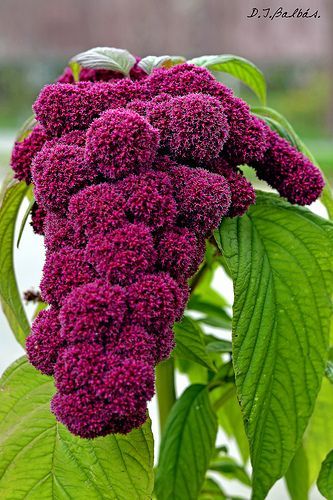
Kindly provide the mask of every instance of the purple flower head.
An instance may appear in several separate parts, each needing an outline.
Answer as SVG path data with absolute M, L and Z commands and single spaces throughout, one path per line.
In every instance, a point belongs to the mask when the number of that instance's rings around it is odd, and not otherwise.
M 137 408 L 136 414 L 124 417 L 118 415 L 112 412 L 113 408 L 110 404 L 102 399 L 94 397 L 94 394 L 86 390 L 80 390 L 67 395 L 57 393 L 53 398 L 51 404 L 51 409 L 58 421 L 62 422 L 72 434 L 85 438 L 91 439 L 100 436 L 105 436 L 111 433 L 120 433 L 125 434 L 129 432 L 133 429 L 143 425 L 147 417 L 147 409 L 145 404 Z
M 244 101 L 238 98 L 234 98 L 224 112 L 226 112 L 230 128 L 229 134 L 229 138 L 222 153 L 225 158 L 232 163 L 238 165 L 249 163 L 252 161 L 260 160 L 268 146 L 268 130 L 266 124 L 254 116 L 251 115 L 249 107 Z
M 188 278 L 195 273 L 204 256 L 205 250 L 205 242 L 203 238 L 197 237 L 195 233 L 186 228 L 181 228 L 175 227 L 167 230 L 160 234 L 156 235 L 158 258 L 157 262 L 161 270 L 166 271 L 177 280 L 179 279 L 183 280 Z
M 69 394 L 79 389 L 84 389 L 88 387 L 93 392 L 94 386 L 100 379 L 106 369 L 106 360 L 103 345 L 88 341 L 78 344 L 69 346 L 62 350 L 58 358 L 54 368 L 55 385 L 58 391 L 63 394 Z
M 65 298 L 74 288 L 92 281 L 96 278 L 95 272 L 88 263 L 84 260 L 84 250 L 74 249 L 70 247 L 64 247 L 56 252 L 49 252 L 47 254 L 43 270 L 43 275 L 40 286 L 43 299 L 49 303 L 56 306 L 62 304 Z
M 146 120 L 135 112 L 123 109 L 117 110 L 108 110 L 92 123 L 87 134 L 86 157 L 87 161 L 95 164 L 101 173 L 107 177 L 113 179 L 119 179 L 131 173 L 146 171 L 151 165 L 156 155 L 159 140 L 158 131 L 151 126 Z
M 46 150 L 47 144 L 35 158 L 32 166 L 32 174 L 35 187 L 34 193 L 37 203 L 42 207 L 48 210 L 65 213 L 70 197 L 82 187 L 96 180 L 98 174 L 92 165 L 87 164 L 84 159 L 84 149 L 77 146 L 68 146 L 60 144 L 52 148 Z
M 230 205 L 231 199 L 230 189 L 227 181 L 224 177 L 200 168 L 193 169 L 185 166 L 177 166 L 172 171 L 172 176 L 174 181 L 175 191 L 175 195 L 179 212 L 179 222 L 183 225 L 190 228 L 201 236 L 207 236 L 211 231 L 217 227 L 221 220 L 222 216 L 227 213 Z
M 122 285 L 126 285 L 136 280 L 141 274 L 153 271 L 154 266 L 156 259 L 156 252 L 154 248 L 154 242 L 149 228 L 142 224 L 128 224 L 111 232 L 105 236 L 97 236 L 89 240 L 86 250 L 86 259 L 96 270 L 102 278 L 106 279 L 112 283 L 118 283 Z
M 159 130 L 160 140 L 160 144 L 161 148 L 167 148 L 169 144 L 170 138 L 172 133 L 171 118 L 172 108 L 171 106 L 172 98 L 169 94 L 163 93 L 158 95 L 151 100 L 146 103 L 146 111 L 147 119 L 152 125 L 154 127 Z
M 249 181 L 245 178 L 240 169 L 236 167 L 231 166 L 227 161 L 222 158 L 218 158 L 209 164 L 209 168 L 214 172 L 225 177 L 228 182 L 231 194 L 231 203 L 226 216 L 230 217 L 241 216 L 247 211 L 250 205 L 255 203 L 256 197 L 254 188 Z
M 58 144 L 62 144 L 67 145 L 67 146 L 72 145 L 80 147 L 85 147 L 86 139 L 86 132 L 83 130 L 74 130 L 72 131 L 62 135 L 58 140 Z
M 224 91 L 225 97 L 232 95 L 232 91 L 223 85 L 218 83 L 212 75 L 207 69 L 185 63 L 171 68 L 159 68 L 154 70 L 151 74 L 143 83 L 153 96 L 165 93 L 175 96 L 179 96 L 199 92 L 207 94 L 212 93 L 219 89 L 221 99 Z
M 66 298 L 63 302 L 63 306 L 60 311 L 61 335 L 64 340 L 68 343 L 86 342 L 104 342 L 115 341 L 124 322 L 127 311 L 126 298 L 124 289 L 117 285 L 113 286 L 102 280 L 98 280 L 83 285 L 74 289 Z
M 41 311 L 33 322 L 31 332 L 26 341 L 26 348 L 29 361 L 33 366 L 44 374 L 48 375 L 52 375 L 54 370 L 54 366 L 57 360 L 59 353 L 64 344 L 62 339 L 60 336 L 60 326 L 58 318 L 58 310 L 51 308 L 50 309 Z
M 252 164 L 256 171 L 259 178 L 266 181 L 291 203 L 296 203 L 300 205 L 309 205 L 319 197 L 324 187 L 324 181 L 319 169 L 314 166 L 311 161 L 293 147 L 289 142 L 282 138 L 275 131 L 270 131 L 269 140 L 270 147 L 266 152 L 262 160 Z
M 29 185 L 31 181 L 31 164 L 34 157 L 41 149 L 47 138 L 43 127 L 39 124 L 37 124 L 28 136 L 22 142 L 15 142 L 11 157 L 11 166 L 15 173 L 15 178 L 21 181 L 23 180 Z
M 135 222 L 141 222 L 156 229 L 157 228 L 174 224 L 176 217 L 177 208 L 176 203 L 172 194 L 172 184 L 168 175 L 162 172 L 149 171 L 145 174 L 139 175 L 130 175 L 122 181 L 118 183 L 118 187 L 126 200 L 126 209 L 129 219 Z
M 176 282 L 168 273 L 157 273 L 142 276 L 141 279 L 128 287 L 128 300 L 131 316 L 131 322 L 136 323 L 148 329 L 151 327 L 158 331 L 172 325 L 182 314 L 186 303 L 186 299 L 183 291 Z
M 88 237 L 94 237 L 98 234 L 107 234 L 112 230 L 119 227 L 128 222 L 125 212 L 126 203 L 121 191 L 111 184 L 105 183 L 89 186 L 80 191 L 71 198 L 68 209 L 69 219 L 74 229 L 76 235 L 81 241 L 84 236 Z
M 39 207 L 37 203 L 34 203 L 34 204 L 31 211 L 31 221 L 30 223 L 32 227 L 35 234 L 44 235 L 44 226 L 45 222 L 46 214 L 45 210 L 41 207 Z
M 87 128 L 92 120 L 96 115 L 96 110 L 94 106 L 94 102 L 91 96 L 91 86 L 88 82 L 86 85 L 56 84 L 46 85 L 40 93 L 33 107 L 37 120 L 42 124 L 47 132 L 51 136 L 58 136 L 75 129 L 83 130 Z
M 66 217 L 62 217 L 62 216 L 54 212 L 48 212 L 46 215 L 44 225 L 44 231 L 45 235 L 44 242 L 45 248 L 49 251 L 53 251 L 60 250 L 62 247 L 67 246 L 76 248 L 80 247 L 78 238 L 75 238 L 73 229 L 68 221 Z
M 167 105 L 171 112 L 169 148 L 173 155 L 180 160 L 191 161 L 202 163 L 219 155 L 229 134 L 229 126 L 221 104 L 217 99 L 208 95 L 198 94 L 187 94 L 189 95 L 173 98 Z
M 137 98 L 138 99 L 134 99 L 131 101 L 126 105 L 126 109 L 135 112 L 140 115 L 144 117 L 146 116 L 147 106 L 147 102 L 141 99 Z
M 109 350 L 111 354 L 115 354 L 122 358 L 144 359 L 150 365 L 154 364 L 157 356 L 157 348 L 155 345 L 155 338 L 153 335 L 149 335 L 143 327 L 133 324 L 125 326 L 120 333 L 118 342 L 116 346 L 110 346 Z
M 106 435 L 110 433 L 127 433 L 134 428 L 141 426 L 147 418 L 146 407 L 147 402 L 151 399 L 154 393 L 154 372 L 153 367 L 142 360 L 124 359 L 111 355 L 104 364 L 99 365 L 103 370 L 99 375 L 97 385 L 93 384 L 92 388 L 87 386 L 69 394 L 56 394 L 52 401 L 51 409 L 59 420 L 66 425 L 71 432 L 85 438 L 91 438 Z M 76 372 L 82 380 L 82 373 L 80 369 Z M 89 363 L 86 370 L 91 371 Z

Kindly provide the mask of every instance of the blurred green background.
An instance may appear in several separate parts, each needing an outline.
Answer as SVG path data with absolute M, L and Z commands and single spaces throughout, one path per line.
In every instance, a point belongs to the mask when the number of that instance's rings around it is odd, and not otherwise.
M 189 58 L 204 54 L 234 53 L 249 59 L 262 69 L 267 79 L 268 87 L 268 105 L 286 116 L 316 157 L 328 176 L 333 177 L 333 0 L 317 0 L 311 11 L 318 9 L 319 19 L 277 19 L 273 21 L 248 18 L 253 8 L 252 0 L 141 0 L 135 2 L 128 0 L 61 0 L 46 2 L 42 0 L 0 0 L 0 163 L 2 172 L 5 166 L 16 130 L 31 113 L 31 106 L 42 86 L 53 81 L 61 73 L 69 58 L 74 54 L 94 46 L 112 46 L 126 48 L 135 54 L 143 56 L 150 54 L 180 54 Z M 258 104 L 252 94 L 239 84 L 232 82 L 235 86 L 235 91 L 253 104 Z M 307 7 L 297 0 L 285 0 L 284 7 L 290 14 L 294 8 Z M 267 0 L 256 0 L 257 9 L 267 8 Z M 279 0 L 270 0 L 269 7 L 273 10 L 281 5 Z

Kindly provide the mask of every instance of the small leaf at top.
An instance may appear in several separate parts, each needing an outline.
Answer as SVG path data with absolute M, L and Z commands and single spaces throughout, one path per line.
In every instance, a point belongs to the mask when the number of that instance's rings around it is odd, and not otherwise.
M 180 64 L 186 61 L 184 57 L 180 56 L 173 56 L 165 55 L 163 56 L 147 56 L 139 61 L 138 66 L 142 69 L 148 74 L 149 74 L 155 69 L 160 67 L 164 67 L 169 68 L 176 65 Z
M 262 103 L 262 104 L 266 104 L 266 82 L 263 73 L 251 62 L 246 59 L 233 55 L 226 54 L 224 55 L 217 55 L 201 56 L 188 61 L 188 63 L 207 68 L 212 71 L 222 72 L 227 73 L 238 79 L 252 89 Z
M 70 60 L 70 64 L 77 63 L 82 67 L 93 69 L 105 69 L 119 72 L 127 76 L 136 62 L 135 57 L 126 50 L 122 49 L 107 47 L 96 47 L 76 55 Z

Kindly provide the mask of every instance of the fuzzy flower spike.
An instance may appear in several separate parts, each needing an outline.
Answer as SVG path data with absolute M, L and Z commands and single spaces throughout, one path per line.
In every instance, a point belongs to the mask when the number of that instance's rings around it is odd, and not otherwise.
M 308 204 L 318 197 L 323 187 L 323 181 L 319 171 L 308 160 L 251 113 L 248 105 L 204 69 L 188 64 L 182 64 L 169 69 L 155 69 L 149 77 L 136 65 L 127 80 L 117 73 L 103 70 L 81 70 L 79 83 L 75 83 L 67 70 L 56 84 L 45 86 L 33 106 L 38 123 L 30 135 L 14 147 L 11 163 L 17 178 L 33 183 L 37 204 L 34 208 L 33 221 L 36 231 L 45 235 L 46 257 L 41 284 L 42 298 L 51 306 L 37 315 L 26 343 L 29 360 L 42 373 L 54 376 L 57 391 L 50 406 L 54 414 L 73 434 L 89 439 L 113 433 L 127 433 L 143 424 L 147 417 L 147 403 L 154 395 L 154 366 L 169 356 L 174 345 L 172 325 L 181 319 L 189 296 L 188 280 L 197 270 L 204 256 L 205 240 L 220 223 L 222 217 L 241 216 L 255 200 L 254 190 L 238 167 L 245 162 L 253 166 L 258 175 L 293 203 Z

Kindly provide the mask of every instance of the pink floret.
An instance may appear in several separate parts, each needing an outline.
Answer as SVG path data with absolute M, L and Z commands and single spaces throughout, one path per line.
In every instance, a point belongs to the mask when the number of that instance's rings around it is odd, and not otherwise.
M 67 206 L 71 195 L 78 191 L 87 184 L 94 182 L 97 178 L 98 174 L 96 170 L 93 166 L 86 163 L 84 159 L 84 149 L 77 146 L 69 146 L 60 144 L 45 150 L 49 146 L 45 145 L 42 151 L 35 158 L 33 162 L 32 169 L 33 182 L 35 187 L 34 192 L 37 203 L 42 207 L 48 210 L 62 213 L 66 212 Z
M 31 332 L 26 341 L 26 348 L 29 361 L 33 366 L 44 374 L 48 375 L 52 375 L 54 370 L 54 366 L 57 360 L 59 354 L 64 345 L 62 338 L 60 336 L 60 325 L 58 317 L 58 311 L 52 308 L 50 309 L 41 311 L 33 322 Z
M 41 207 L 39 207 L 37 203 L 34 203 L 34 204 L 31 211 L 31 221 L 30 223 L 32 227 L 35 234 L 44 235 L 44 228 L 46 215 L 46 211 Z
M 140 175 L 131 175 L 122 181 L 118 183 L 118 188 L 126 200 L 126 209 L 129 219 L 135 222 L 141 222 L 155 229 L 161 227 L 173 225 L 175 221 L 177 212 L 177 206 L 174 198 L 172 194 L 172 185 L 171 180 L 168 175 L 162 172 L 149 171 L 148 173 Z
M 103 367 L 105 371 L 99 374 L 98 380 L 91 390 L 88 386 L 68 394 L 57 393 L 53 398 L 51 408 L 59 420 L 66 425 L 71 432 L 84 438 L 92 438 L 113 433 L 119 433 L 126 434 L 134 428 L 139 427 L 144 423 L 147 417 L 146 407 L 147 401 L 151 399 L 154 393 L 154 372 L 153 367 L 141 360 L 127 359 L 110 356 Z
M 200 168 L 193 169 L 185 166 L 179 166 L 172 169 L 172 175 L 174 182 L 175 195 L 179 212 L 179 221 L 181 225 L 188 227 L 202 236 L 208 236 L 219 224 L 223 215 L 227 214 L 230 205 L 231 199 L 230 189 L 227 181 L 224 177 Z
M 232 166 L 222 158 L 219 158 L 209 164 L 209 168 L 214 172 L 225 177 L 228 182 L 231 194 L 231 203 L 226 216 L 230 217 L 241 216 L 247 211 L 250 206 L 255 203 L 256 198 L 255 191 L 252 185 L 244 176 L 240 169 Z
M 229 126 L 222 106 L 216 98 L 207 95 L 197 94 L 188 94 L 188 95 L 171 99 L 167 104 L 171 112 L 170 125 L 170 137 L 168 144 L 171 152 L 177 159 L 192 162 L 202 163 L 206 161 L 217 157 L 222 150 L 225 143 L 229 135 Z
M 151 327 L 157 330 L 164 330 L 167 326 L 171 326 L 182 314 L 186 303 L 187 297 L 185 297 L 184 292 L 170 275 L 166 273 L 158 273 L 154 274 L 145 275 L 137 282 L 128 287 L 128 300 L 131 317 L 131 321 L 149 329 Z
M 175 227 L 156 235 L 156 241 L 158 256 L 158 265 L 161 270 L 166 271 L 177 280 L 181 280 L 188 279 L 191 275 L 195 273 L 204 256 L 205 250 L 205 242 L 203 238 L 197 237 L 195 233 L 186 228 L 181 228 Z
M 293 147 L 289 142 L 282 138 L 275 131 L 270 131 L 269 142 L 270 146 L 263 158 L 260 162 L 254 162 L 252 165 L 256 170 L 258 177 L 266 181 L 291 203 L 295 203 L 301 205 L 309 205 L 319 197 L 324 187 L 324 181 L 319 169 L 314 166 L 311 161 Z
M 122 109 L 120 110 L 108 110 L 92 123 L 87 133 L 86 156 L 87 161 L 95 164 L 101 173 L 107 177 L 113 179 L 118 179 L 130 174 L 145 171 L 150 167 L 156 155 L 159 140 L 158 131 L 151 126 L 143 117 L 132 111 Z
M 113 231 L 105 236 L 97 236 L 89 240 L 86 250 L 86 257 L 88 262 L 94 267 L 101 277 L 113 283 L 118 283 L 125 286 L 139 278 L 140 274 L 153 271 L 156 258 L 156 252 L 154 248 L 154 242 L 149 228 L 142 224 L 125 224 L 127 225 Z
M 85 237 L 93 237 L 99 234 L 107 234 L 112 230 L 117 228 L 128 222 L 125 211 L 126 205 L 125 199 L 119 190 L 113 185 L 106 183 L 99 184 L 87 187 L 76 194 L 71 198 L 68 209 L 69 219 L 77 237 L 81 239 Z
M 37 119 L 44 127 L 47 132 L 50 136 L 59 136 L 64 133 L 76 129 L 86 129 L 96 114 L 93 101 L 90 95 L 90 84 L 87 83 L 85 87 L 81 84 L 81 86 L 57 83 L 57 84 L 46 85 L 42 90 L 34 104 L 33 109 Z
M 66 298 L 63 302 L 63 306 L 60 311 L 61 335 L 64 340 L 69 343 L 75 343 L 87 341 L 100 343 L 114 341 L 118 338 L 120 330 L 124 322 L 127 311 L 126 300 L 126 295 L 124 289 L 117 285 L 113 286 L 102 280 L 95 281 L 75 288 Z
M 31 164 L 33 159 L 43 146 L 47 138 L 44 128 L 39 124 L 37 124 L 28 136 L 20 142 L 15 142 L 11 157 L 11 166 L 15 173 L 15 178 L 21 181 L 23 180 L 29 185 L 31 181 Z
M 49 252 L 47 254 L 43 270 L 43 275 L 40 286 L 42 296 L 44 300 L 53 305 L 61 305 L 66 297 L 74 288 L 92 281 L 96 278 L 95 272 L 85 260 L 83 251 L 78 249 L 74 249 L 70 247 L 65 247 L 56 252 Z
M 62 247 L 67 246 L 78 248 L 80 245 L 79 239 L 74 237 L 74 231 L 67 218 L 53 212 L 48 212 L 45 218 L 44 225 L 44 231 L 45 235 L 44 242 L 45 248 L 50 251 L 60 250 Z

